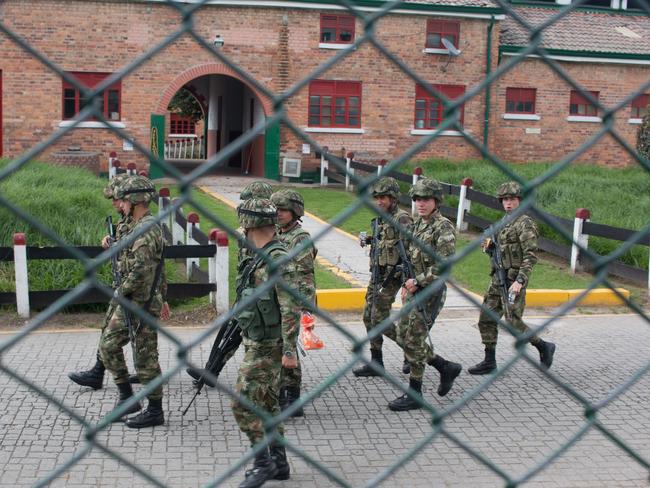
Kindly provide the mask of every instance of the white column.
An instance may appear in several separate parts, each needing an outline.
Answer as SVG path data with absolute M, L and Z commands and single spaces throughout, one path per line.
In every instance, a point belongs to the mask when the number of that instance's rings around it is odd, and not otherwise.
M 387 161 L 384 159 L 382 159 L 379 163 L 377 167 L 377 174 L 380 175 L 383 171 L 385 164 L 386 166 Z
M 194 213 L 190 213 L 187 218 L 186 239 L 185 245 L 198 245 L 199 243 L 193 237 L 194 233 L 194 229 L 199 229 L 199 218 L 198 214 Z M 189 281 L 191 276 L 191 272 L 193 265 L 199 266 L 199 258 L 186 258 L 186 276 Z
M 412 181 L 412 185 L 415 185 L 416 183 L 420 178 L 422 174 L 422 169 L 421 167 L 417 167 L 413 169 Z M 415 200 L 412 200 L 411 207 L 411 212 L 413 216 L 416 216 Z
M 177 223 L 175 213 L 177 212 L 182 215 L 182 211 L 179 207 L 174 213 L 172 213 L 171 219 L 172 225 L 171 223 L 172 239 L 172 245 L 183 245 L 185 242 L 185 229 L 181 225 Z M 173 203 L 179 199 L 175 199 L 171 201 Z
M 115 175 L 114 173 L 113 162 L 116 158 L 117 160 L 117 154 L 115 151 L 111 151 L 109 155 L 108 162 L 108 176 L 109 180 L 113 178 Z
M 587 248 L 588 244 L 588 235 L 583 234 L 583 228 L 584 222 L 588 222 L 590 218 L 590 213 L 588 209 L 580 208 L 576 212 L 576 216 L 574 220 L 573 237 L 571 252 L 571 271 L 574 275 L 579 268 L 579 259 L 580 249 L 578 245 L 582 246 L 583 248 Z
M 136 175 L 137 173 L 137 167 L 135 163 L 128 163 L 127 168 L 127 174 L 130 175 Z
M 219 85 L 217 77 L 212 74 L 209 78 L 208 112 L 207 143 L 207 149 L 206 158 L 210 158 L 216 154 L 217 143 L 216 139 L 218 128 L 218 115 L 221 108 L 218 103 L 219 89 Z
M 466 178 L 462 180 L 460 187 L 460 192 L 457 211 L 457 218 L 456 227 L 458 231 L 466 231 L 468 228 L 468 224 L 464 220 L 465 213 L 470 211 L 471 205 L 471 200 L 467 199 L 467 189 L 471 187 L 474 181 L 470 178 Z
M 226 232 L 213 229 L 210 235 L 211 242 L 216 243 L 216 252 L 214 258 L 210 258 L 209 281 L 216 284 L 216 294 L 211 292 L 211 301 L 215 306 L 218 314 L 226 312 L 229 308 L 229 258 L 228 235 Z
M 346 158 L 346 165 L 345 186 L 345 191 L 351 191 L 350 177 L 352 169 L 351 166 L 351 162 L 354 157 L 354 153 L 348 153 L 347 157 Z
M 323 151 L 321 154 L 320 177 L 320 186 L 324 186 L 328 184 L 328 177 L 327 177 L 325 172 L 328 168 L 328 162 L 325 156 L 326 153 L 328 149 L 327 147 L 323 147 Z
M 15 233 L 13 237 L 14 247 L 15 286 L 16 290 L 16 296 L 17 312 L 20 317 L 29 318 L 30 312 L 28 275 L 26 249 L 26 238 L 24 233 Z

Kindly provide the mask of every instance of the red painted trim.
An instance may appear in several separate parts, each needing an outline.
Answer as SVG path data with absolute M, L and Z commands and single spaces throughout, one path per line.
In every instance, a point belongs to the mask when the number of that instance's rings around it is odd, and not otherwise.
M 379 165 L 381 166 L 385 166 L 387 164 L 387 160 L 385 159 L 383 159 L 379 161 Z
M 217 241 L 217 234 L 219 231 L 219 229 L 215 228 L 214 228 L 210 230 L 208 234 L 209 241 L 212 243 L 216 243 Z
M 198 214 L 193 212 L 187 216 L 187 221 L 193 224 L 198 224 L 200 219 Z
M 168 197 L 170 196 L 170 192 L 169 188 L 164 187 L 159 190 L 159 196 L 162 197 Z
M 585 220 L 590 218 L 590 212 L 588 209 L 584 208 L 580 208 L 576 210 L 576 218 L 579 218 Z
M 461 182 L 462 185 L 464 186 L 471 187 L 473 184 L 473 180 L 470 178 L 464 178 Z
M 25 233 L 15 233 L 13 237 L 13 242 L 15 247 L 20 245 L 25 246 L 26 244 L 26 238 Z
M 127 169 L 130 170 L 135 170 L 136 168 L 136 164 L 132 162 L 127 164 Z
M 120 163 L 119 159 L 114 159 L 112 165 L 113 167 L 118 168 L 121 166 L 121 161 Z
M 109 157 L 114 158 L 118 157 L 117 156 L 117 155 L 116 151 L 112 151 L 109 153 Z
M 536 88 L 529 88 L 507 87 L 506 90 L 506 103 L 505 112 L 512 114 L 535 114 L 536 92 Z M 527 110 L 523 109 L 518 111 L 516 107 L 518 103 L 531 103 L 531 109 Z M 509 110 L 508 106 L 511 102 L 515 109 Z
M 417 167 L 413 169 L 413 174 L 417 176 L 421 176 L 423 173 L 423 171 L 421 167 Z
M 348 152 L 347 157 L 351 159 L 354 159 L 354 152 Z
M 227 247 L 228 245 L 228 234 L 224 231 L 217 231 L 216 242 L 217 242 L 217 246 L 222 247 Z

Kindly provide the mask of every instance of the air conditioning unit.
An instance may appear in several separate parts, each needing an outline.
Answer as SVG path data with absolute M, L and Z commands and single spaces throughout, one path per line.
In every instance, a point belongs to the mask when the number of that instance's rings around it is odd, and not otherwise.
M 301 160 L 299 159 L 283 158 L 282 175 L 288 177 L 296 177 L 296 178 L 300 177 L 301 171 Z

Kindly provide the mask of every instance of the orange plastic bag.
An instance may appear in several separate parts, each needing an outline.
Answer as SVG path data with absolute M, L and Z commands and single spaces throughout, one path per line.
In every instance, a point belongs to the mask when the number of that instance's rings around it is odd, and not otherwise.
M 305 350 L 320 349 L 324 348 L 324 343 L 319 337 L 315 335 L 313 331 L 315 320 L 314 316 L 308 312 L 303 312 L 301 316 L 301 333 L 302 345 Z

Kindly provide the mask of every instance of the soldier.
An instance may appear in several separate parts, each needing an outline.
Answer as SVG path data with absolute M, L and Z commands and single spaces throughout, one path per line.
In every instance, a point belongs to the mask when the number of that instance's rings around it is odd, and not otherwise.
M 525 304 L 526 287 L 534 266 L 537 262 L 536 252 L 537 248 L 538 231 L 535 223 L 529 216 L 522 214 L 503 227 L 497 234 L 497 242 L 491 243 L 500 247 L 509 287 L 509 293 L 516 296 L 514 303 L 510 306 L 512 317 L 512 326 L 524 335 L 530 330 L 522 320 Z M 478 325 L 485 348 L 485 359 L 469 369 L 469 374 L 482 375 L 492 372 L 497 366 L 495 356 L 498 332 L 497 323 L 486 311 L 490 310 L 500 318 L 504 312 L 504 304 L 498 287 L 497 276 L 493 269 L 491 283 L 484 298 Z M 512 181 L 502 184 L 497 191 L 497 197 L 506 212 L 506 217 L 519 207 L 522 197 L 521 186 L 516 182 Z M 541 363 L 547 368 L 551 366 L 556 346 L 534 335 L 529 342 L 538 349 Z
M 373 229 L 377 233 L 373 238 L 359 239 L 362 247 L 373 242 L 377 242 L 377 249 L 372 249 L 371 256 L 371 278 L 367 288 L 363 317 L 363 321 L 368 333 L 378 324 L 388 318 L 397 293 L 403 284 L 401 278 L 398 274 L 396 266 L 399 261 L 399 255 L 395 244 L 400 238 L 399 230 L 390 222 L 384 221 L 380 216 L 372 220 Z M 387 213 L 403 228 L 409 228 L 412 224 L 412 219 L 409 213 L 399 208 L 398 203 L 400 191 L 397 181 L 391 177 L 382 177 L 373 185 L 372 194 L 375 204 L 382 210 Z M 371 358 L 378 365 L 383 368 L 383 360 L 382 349 L 383 339 L 380 335 L 370 341 Z M 380 376 L 368 364 L 354 370 L 353 374 L 358 377 Z M 405 374 L 410 373 L 410 365 L 405 357 L 403 368 Z M 394 334 L 394 327 L 390 326 L 383 334 Z M 377 261 L 373 264 L 373 257 Z
M 258 407 L 275 416 L 280 414 L 278 395 L 281 367 L 292 369 L 297 367 L 296 339 L 300 315 L 300 304 L 277 283 L 237 315 L 241 330 L 245 352 L 239 371 L 236 386 L 237 393 Z M 243 286 L 242 301 L 255 294 L 257 288 L 277 277 L 288 285 L 298 289 L 294 262 L 283 263 L 280 267 L 274 266 L 274 262 L 287 256 L 286 248 L 276 239 L 277 210 L 270 200 L 253 198 L 243 202 L 238 209 L 239 220 L 248 240 L 255 249 L 255 257 L 250 257 L 237 278 L 250 275 L 250 281 Z M 280 443 L 272 442 L 269 449 L 264 447 L 256 454 L 253 468 L 246 472 L 245 480 L 240 484 L 240 488 L 252 488 L 260 486 L 270 479 L 285 480 L 291 475 L 285 449 Z M 259 447 L 265 435 L 264 423 L 258 416 L 238 401 L 233 401 L 233 413 L 239 427 L 248 437 L 253 448 Z M 276 428 L 280 436 L 284 434 L 284 427 L 280 423 Z
M 298 290 L 303 298 L 314 306 L 316 297 L 314 262 L 317 250 L 311 241 L 311 234 L 302 228 L 300 219 L 304 214 L 304 200 L 298 192 L 291 190 L 282 190 L 272 194 L 271 199 L 278 211 L 278 232 L 280 241 L 290 250 L 299 246 L 307 245 L 293 260 L 300 285 Z M 300 398 L 302 375 L 299 356 L 296 356 L 298 366 L 294 369 L 282 368 L 280 386 L 280 406 L 283 411 Z M 303 407 L 301 407 L 293 413 L 292 417 L 299 417 L 304 415 Z M 297 329 L 295 340 L 297 340 L 298 331 Z
M 453 224 L 439 212 L 439 207 L 443 198 L 441 185 L 437 181 L 426 178 L 422 178 L 416 182 L 409 193 L 415 203 L 418 216 L 412 230 L 414 237 L 427 246 L 426 251 L 422 249 L 422 245 L 414 241 L 410 242 L 406 258 L 411 261 L 415 277 L 406 280 L 402 292 L 402 299 L 405 306 L 412 302 L 420 291 L 433 284 L 438 274 L 438 263 L 428 252 L 446 258 L 455 253 L 455 234 Z M 428 334 L 443 306 L 446 296 L 446 284 L 420 305 L 410 310 L 408 314 L 401 317 L 397 332 L 397 341 L 411 365 L 409 387 L 421 395 L 422 379 L 426 363 L 432 366 L 440 373 L 440 384 L 437 391 L 440 396 L 447 395 L 462 368 L 460 364 L 448 361 L 433 352 L 432 346 L 427 343 Z M 389 403 L 389 408 L 394 411 L 403 411 L 421 408 L 421 404 L 405 394 Z
M 103 193 L 104 197 L 111 200 L 114 208 L 120 216 L 120 218 L 115 227 L 115 240 L 118 241 L 129 232 L 132 222 L 131 217 L 122 213 L 120 202 L 116 195 L 116 191 L 123 182 L 128 178 L 128 174 L 120 174 L 112 178 L 104 189 Z M 102 388 L 105 370 L 105 368 L 100 356 L 99 344 L 96 355 L 96 363 L 90 370 L 77 372 L 72 372 L 67 375 L 72 381 L 82 386 L 87 386 L 96 390 Z M 114 310 L 114 306 L 109 305 L 102 328 L 102 331 L 106 326 Z M 106 235 L 102 240 L 101 244 L 104 249 L 108 249 L 112 236 Z M 137 375 L 129 375 L 129 383 L 139 383 Z M 121 261 L 122 252 L 118 257 L 118 266 Z M 114 282 L 113 287 L 117 285 Z
M 114 294 L 129 299 L 133 304 L 142 308 L 154 317 L 168 314 L 163 299 L 166 293 L 166 283 L 163 274 L 163 239 L 162 230 L 149 210 L 149 203 L 155 193 L 155 187 L 149 179 L 142 176 L 132 176 L 121 185 L 117 193 L 118 198 L 122 200 L 122 211 L 133 219 L 133 226 L 127 238 L 133 237 L 133 241 L 124 252 L 124 270 L 122 282 Z M 161 374 L 158 358 L 157 330 L 134 316 L 130 318 L 133 331 L 128 329 L 125 319 L 125 311 L 121 305 L 116 305 L 107 327 L 103 330 L 100 343 L 100 351 L 103 362 L 111 374 L 119 390 L 119 397 L 116 407 L 124 403 L 133 396 L 133 391 L 130 383 L 122 349 L 131 339 L 134 344 L 134 359 L 138 375 L 145 386 Z M 128 427 L 139 428 L 164 424 L 164 416 L 162 408 L 162 386 L 158 386 L 148 396 L 148 406 L 146 410 L 124 422 Z M 125 411 L 125 415 L 136 412 L 142 408 L 137 402 Z

